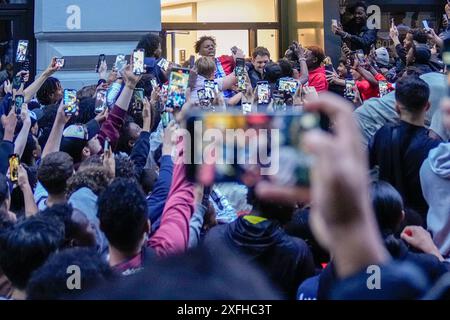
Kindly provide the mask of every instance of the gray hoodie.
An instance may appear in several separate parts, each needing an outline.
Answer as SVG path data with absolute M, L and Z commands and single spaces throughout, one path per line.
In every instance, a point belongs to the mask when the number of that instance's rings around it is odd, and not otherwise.
M 450 262 L 450 143 L 441 143 L 438 147 L 430 151 L 428 158 L 423 164 L 420 171 L 420 179 L 424 197 L 428 204 L 429 208 L 427 219 L 428 230 L 431 232 L 434 242 L 445 259 Z

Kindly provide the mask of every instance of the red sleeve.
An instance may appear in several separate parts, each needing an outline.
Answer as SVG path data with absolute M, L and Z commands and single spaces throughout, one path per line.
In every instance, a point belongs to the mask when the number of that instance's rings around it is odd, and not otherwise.
M 326 91 L 328 90 L 328 82 L 326 78 L 326 75 L 321 73 L 316 73 L 309 78 L 309 86 L 315 87 L 315 88 L 317 92 Z
M 366 93 L 366 91 L 370 89 L 370 83 L 366 80 L 359 80 L 361 81 L 356 81 L 356 85 L 361 94 Z
M 226 75 L 228 75 L 232 73 L 234 71 L 235 67 L 235 62 L 233 57 L 232 56 L 222 55 L 224 56 L 220 56 L 218 59 L 222 65 L 223 68 Z
M 184 163 L 183 165 L 179 158 L 174 168 L 172 183 L 164 210 L 162 215 L 160 227 L 150 239 L 148 245 L 154 249 L 159 256 L 167 256 L 173 254 L 183 253 L 188 248 L 189 234 L 189 226 L 190 220 L 194 211 L 194 188 L 193 184 L 187 181 L 186 177 Z M 181 152 L 179 157 L 182 157 Z
M 126 116 L 127 112 L 116 105 L 114 106 L 108 116 L 108 117 L 102 125 L 99 132 L 98 137 L 100 144 L 103 146 L 105 139 L 109 138 L 111 146 L 114 149 L 119 138 L 120 134 L 120 130 L 124 124 L 124 120 Z

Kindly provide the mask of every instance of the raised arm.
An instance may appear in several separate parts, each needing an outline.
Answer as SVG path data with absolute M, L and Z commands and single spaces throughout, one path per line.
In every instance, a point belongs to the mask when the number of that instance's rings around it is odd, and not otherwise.
M 56 63 L 56 57 L 53 57 L 50 63 L 50 64 L 44 72 L 31 84 L 24 90 L 24 98 L 26 103 L 28 103 L 35 95 L 40 88 L 48 78 L 52 76 L 55 72 L 59 70 L 60 68 Z
M 19 157 L 22 157 L 24 151 L 26 146 L 26 144 L 30 130 L 31 126 L 31 120 L 27 105 L 28 104 L 24 103 L 21 108 L 21 117 L 23 125 L 14 143 L 14 153 L 19 155 Z
M 29 217 L 36 214 L 38 212 L 38 208 L 35 202 L 33 192 L 31 187 L 29 183 L 28 174 L 24 167 L 22 165 L 19 167 L 18 176 L 18 185 L 22 192 L 24 197 L 25 209 L 25 213 L 26 217 Z
M 58 108 L 56 117 L 53 126 L 46 144 L 42 153 L 42 158 L 51 153 L 59 151 L 62 139 L 64 128 L 68 121 L 70 120 L 71 116 L 67 116 L 64 111 L 64 105 L 62 100 Z
M 159 256 L 165 256 L 184 252 L 188 248 L 189 234 L 189 223 L 194 211 L 194 186 L 186 179 L 185 166 L 179 160 L 174 169 L 172 186 L 164 209 L 160 227 L 153 236 L 149 239 L 149 245 L 154 248 Z M 178 156 L 183 158 L 183 152 L 179 152 Z
M 9 166 L 9 156 L 14 152 L 14 146 L 13 141 L 15 128 L 17 123 L 17 119 L 14 108 L 12 108 L 7 116 L 4 115 L 1 117 L 2 125 L 4 129 L 4 133 L 3 140 L 0 144 L 0 173 L 6 174 Z

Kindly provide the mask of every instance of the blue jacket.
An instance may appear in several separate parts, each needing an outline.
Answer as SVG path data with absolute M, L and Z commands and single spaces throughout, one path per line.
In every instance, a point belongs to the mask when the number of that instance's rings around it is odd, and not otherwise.
M 151 222 L 152 229 L 152 233 L 156 231 L 159 227 L 163 211 L 172 182 L 172 177 L 174 166 L 171 156 L 167 155 L 161 156 L 161 164 L 160 169 L 159 176 L 156 182 L 152 193 L 147 200 L 147 204 L 148 208 L 149 218 Z

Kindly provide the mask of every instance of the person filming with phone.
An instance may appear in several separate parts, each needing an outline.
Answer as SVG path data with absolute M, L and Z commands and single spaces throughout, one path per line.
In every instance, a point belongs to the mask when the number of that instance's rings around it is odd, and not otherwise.
M 376 29 L 369 29 L 367 26 L 367 6 L 365 2 L 360 1 L 350 8 L 350 12 L 352 15 L 352 19 L 343 26 L 337 23 L 332 25 L 332 32 L 341 37 L 342 40 L 347 43 L 351 50 L 354 51 L 361 49 L 367 55 L 370 51 L 371 45 L 376 43 L 378 30 Z

